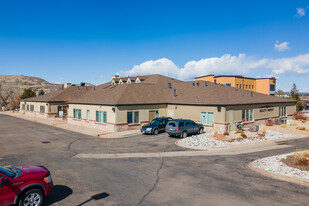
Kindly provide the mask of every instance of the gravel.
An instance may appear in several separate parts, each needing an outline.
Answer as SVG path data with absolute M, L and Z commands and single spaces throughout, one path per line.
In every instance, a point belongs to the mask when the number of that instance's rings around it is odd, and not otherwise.
M 274 156 L 268 157 L 262 159 L 256 160 L 252 162 L 252 166 L 253 166 L 259 169 L 264 170 L 271 173 L 278 174 L 290 177 L 294 177 L 305 180 L 309 180 L 309 171 L 305 171 L 295 168 L 288 166 L 280 161 L 282 160 L 280 159 L 286 158 L 286 157 L 294 154 L 294 152 L 291 153 Z
M 292 135 L 280 133 L 278 132 L 268 130 L 265 135 L 265 138 L 244 139 L 244 140 L 232 142 L 220 141 L 216 140 L 210 137 L 214 134 L 212 133 L 206 133 L 192 136 L 179 140 L 179 143 L 187 146 L 191 146 L 201 148 L 213 148 L 234 145 L 245 143 L 254 142 L 258 142 L 262 141 L 269 140 L 279 139 L 292 137 Z

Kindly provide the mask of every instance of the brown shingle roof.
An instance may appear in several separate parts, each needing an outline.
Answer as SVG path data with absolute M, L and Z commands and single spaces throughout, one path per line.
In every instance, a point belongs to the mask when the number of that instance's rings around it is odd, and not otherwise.
M 40 96 L 29 98 L 20 101 L 35 102 L 64 102 L 73 101 L 81 97 L 86 94 L 86 92 L 92 88 L 94 87 L 82 86 L 71 86 L 69 87 L 64 89 L 60 89 L 54 92 L 48 93 Z
M 139 84 L 131 84 L 113 85 L 109 82 L 92 89 L 80 98 L 69 102 L 72 103 L 91 104 L 114 105 L 123 105 L 146 104 L 155 104 L 162 103 L 181 104 L 204 105 L 226 105 L 249 104 L 268 103 L 291 102 L 295 102 L 290 100 L 278 97 L 271 96 L 254 92 L 252 92 L 252 97 L 250 91 L 235 88 L 207 82 L 207 86 L 205 88 L 205 81 L 196 81 L 186 82 L 159 75 L 140 76 L 139 78 L 145 80 Z M 172 88 L 168 88 L 168 83 L 171 83 Z M 198 82 L 200 86 L 196 86 Z M 174 89 L 176 93 L 174 97 Z

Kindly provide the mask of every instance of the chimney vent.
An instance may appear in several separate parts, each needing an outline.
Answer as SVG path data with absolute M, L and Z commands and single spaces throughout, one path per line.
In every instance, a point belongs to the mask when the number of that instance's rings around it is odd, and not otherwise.
M 80 86 L 84 87 L 82 86 L 85 86 L 85 84 L 86 83 L 82 82 L 81 81 Z
M 172 88 L 171 83 L 168 83 L 168 88 L 171 89 Z

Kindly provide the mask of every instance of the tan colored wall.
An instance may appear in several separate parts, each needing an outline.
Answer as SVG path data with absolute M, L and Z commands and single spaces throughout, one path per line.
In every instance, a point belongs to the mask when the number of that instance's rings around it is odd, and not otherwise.
M 96 119 L 96 111 L 106 111 L 107 113 L 107 123 L 111 123 L 114 124 L 115 122 L 115 114 L 112 110 L 113 107 L 111 106 L 90 105 L 74 104 L 69 104 L 68 112 L 68 116 L 69 118 L 73 118 L 73 109 L 81 109 L 81 119 L 86 120 L 87 118 L 87 110 L 90 110 L 90 116 L 89 120 L 91 121 L 95 121 Z
M 223 107 L 221 107 L 221 112 L 219 112 L 217 111 L 217 107 L 211 106 L 201 106 L 183 105 L 168 105 L 167 108 L 167 116 L 169 116 L 175 119 L 180 118 L 186 119 L 190 119 L 196 122 L 200 122 L 201 120 L 200 121 L 201 112 L 214 112 L 214 122 L 217 123 L 225 123 L 225 108 Z
M 139 111 L 139 118 L 140 122 L 148 122 L 149 120 L 149 111 L 153 110 L 157 110 L 159 111 L 159 115 L 160 117 L 167 116 L 166 107 L 166 105 L 165 104 L 162 104 L 158 105 L 142 105 L 124 106 L 117 106 L 116 109 L 116 123 L 121 124 L 126 124 L 127 122 L 127 112 L 130 111 Z

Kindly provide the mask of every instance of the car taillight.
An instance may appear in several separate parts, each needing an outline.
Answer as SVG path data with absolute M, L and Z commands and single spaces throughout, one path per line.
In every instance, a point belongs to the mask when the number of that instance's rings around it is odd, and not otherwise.
M 176 130 L 178 133 L 179 129 L 179 128 L 177 128 Z

